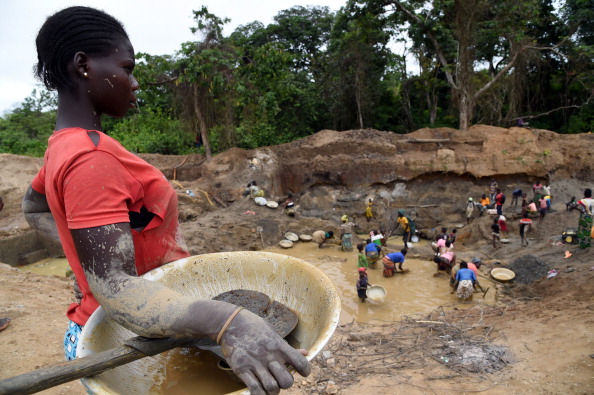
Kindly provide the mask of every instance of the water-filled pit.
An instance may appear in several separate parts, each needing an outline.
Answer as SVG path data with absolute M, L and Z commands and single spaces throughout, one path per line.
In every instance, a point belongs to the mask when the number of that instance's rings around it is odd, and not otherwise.
M 410 249 L 403 265 L 403 269 L 409 269 L 404 273 L 397 273 L 392 277 L 386 278 L 382 275 L 383 267 L 380 259 L 377 269 L 368 269 L 369 284 L 380 285 L 386 289 L 387 297 L 380 301 L 368 299 L 363 304 L 357 296 L 356 283 L 358 277 L 357 266 L 357 251 L 355 247 L 352 252 L 343 252 L 338 245 L 330 244 L 319 249 L 316 243 L 298 242 L 288 249 L 275 248 L 270 251 L 297 257 L 307 261 L 316 266 L 329 276 L 339 290 L 342 304 L 340 325 L 353 321 L 371 323 L 375 322 L 380 323 L 391 322 L 399 319 L 404 315 L 414 315 L 432 311 L 439 306 L 451 306 L 459 302 L 456 296 L 450 293 L 449 280 L 444 273 L 437 277 L 433 276 L 437 268 L 433 261 L 412 258 L 415 254 L 415 247 L 428 242 L 422 241 Z M 476 303 L 495 304 L 495 291 L 491 281 L 479 277 L 479 281 L 484 288 L 491 287 L 485 296 L 481 293 L 475 293 L 473 299 Z M 399 250 L 401 238 L 390 238 L 388 244 L 390 252 Z

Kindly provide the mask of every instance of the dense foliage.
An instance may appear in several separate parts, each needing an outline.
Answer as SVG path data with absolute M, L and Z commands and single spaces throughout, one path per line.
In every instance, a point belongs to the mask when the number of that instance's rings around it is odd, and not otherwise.
M 268 27 L 257 21 L 237 28 L 227 37 L 222 30 L 229 20 L 212 14 L 204 7 L 194 12 L 196 41 L 183 43 L 175 54 L 164 56 L 138 53 L 135 74 L 140 83 L 139 109 L 122 119 L 104 120 L 104 129 L 133 152 L 172 154 L 196 153 L 195 140 L 201 139 L 201 150 L 209 156 L 232 147 L 252 148 L 289 142 L 324 129 L 342 130 L 368 128 L 404 133 L 423 127 L 449 126 L 464 129 L 475 122 L 507 127 L 512 126 L 521 118 L 532 126 L 564 133 L 588 132 L 594 128 L 594 31 L 591 22 L 594 11 L 594 0 L 568 0 L 561 4 L 550 0 L 502 1 L 478 0 L 349 0 L 337 13 L 331 12 L 326 6 L 294 7 L 280 12 Z M 55 121 L 56 97 L 40 87 L 21 104 L 0 118 L 0 152 L 41 156 Z M 418 70 L 411 71 L 411 65 L 418 65 Z

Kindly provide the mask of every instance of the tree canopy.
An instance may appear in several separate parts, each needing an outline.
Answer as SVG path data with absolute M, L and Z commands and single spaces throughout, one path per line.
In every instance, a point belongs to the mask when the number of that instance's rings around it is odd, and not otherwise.
M 122 119 L 105 120 L 104 129 L 132 151 L 171 154 L 196 152 L 196 140 L 202 142 L 200 149 L 208 156 L 232 147 L 251 148 L 284 143 L 327 129 L 344 130 L 369 127 L 403 134 L 424 127 L 450 126 L 465 129 L 476 122 L 508 127 L 523 119 L 533 126 L 563 133 L 590 132 L 594 125 L 594 29 L 591 23 L 594 12 L 594 0 L 567 0 L 561 3 L 550 0 L 502 1 L 474 0 L 348 0 L 337 13 L 324 6 L 296 6 L 279 12 L 268 26 L 258 21 L 237 27 L 228 37 L 223 33 L 229 19 L 212 14 L 205 6 L 193 12 L 195 41 L 182 43 L 174 54 L 160 56 L 144 53 L 137 54 L 136 76 L 140 83 L 139 108 Z M 22 103 L 0 117 L 0 152 L 40 156 L 54 127 L 56 106 L 55 95 L 39 87 Z

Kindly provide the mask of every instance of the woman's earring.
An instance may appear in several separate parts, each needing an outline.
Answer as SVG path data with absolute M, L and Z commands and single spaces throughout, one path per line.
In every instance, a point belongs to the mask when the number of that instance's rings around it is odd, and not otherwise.
M 85 78 L 88 78 L 88 73 L 86 72 L 84 72 L 83 75 Z

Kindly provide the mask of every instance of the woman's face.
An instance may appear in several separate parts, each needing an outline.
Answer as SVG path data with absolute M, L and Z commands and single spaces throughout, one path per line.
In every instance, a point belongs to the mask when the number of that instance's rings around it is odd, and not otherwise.
M 121 117 L 125 115 L 129 109 L 136 107 L 136 91 L 139 87 L 138 82 L 133 75 L 135 63 L 135 57 L 134 50 L 129 40 L 123 38 L 108 56 L 96 57 L 90 56 L 88 63 L 88 79 L 87 92 L 90 96 L 93 110 L 97 116 L 105 114 L 115 117 Z

